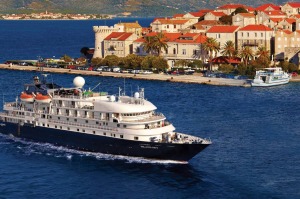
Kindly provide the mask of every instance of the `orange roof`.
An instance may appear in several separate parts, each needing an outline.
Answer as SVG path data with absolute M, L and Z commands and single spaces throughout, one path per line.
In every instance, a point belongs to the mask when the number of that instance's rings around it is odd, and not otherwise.
M 288 3 L 287 4 L 294 8 L 300 8 L 300 2 L 290 2 Z
M 107 36 L 104 40 L 111 40 L 113 39 L 119 41 L 124 41 L 130 37 L 133 33 L 121 32 L 112 32 L 111 34 Z
M 282 11 L 276 10 L 274 11 L 264 11 L 264 13 L 266 13 L 268 15 L 284 15 L 285 17 L 285 15 Z
M 248 25 L 240 29 L 239 31 L 272 31 L 272 29 L 264 25 L 260 25 L 262 24 L 258 25 Z
M 290 24 L 294 23 L 295 21 L 296 23 L 296 19 L 291 18 L 287 18 L 284 20 Z
M 256 10 L 261 11 L 266 11 L 267 8 L 273 8 L 271 9 L 276 10 L 280 11 L 281 9 L 279 8 L 281 7 L 273 4 L 264 4 L 256 8 Z
M 212 12 L 208 12 L 214 15 L 215 16 L 221 16 L 219 17 L 224 16 L 227 15 L 223 12 L 218 12 L 214 11 Z
M 283 18 L 269 18 L 270 20 L 276 23 L 277 21 L 277 23 L 283 20 Z
M 291 34 L 293 32 L 289 30 L 283 30 L 281 31 L 287 34 Z
M 203 10 L 200 10 L 197 12 L 206 13 L 213 11 L 214 10 L 206 9 L 201 9 Z
M 191 12 L 188 14 L 190 14 L 195 17 L 201 17 L 205 15 L 207 13 L 201 12 Z
M 221 23 L 217 20 L 203 20 L 199 22 L 193 25 L 193 26 L 197 27 L 198 26 L 204 26 L 202 25 L 207 26 L 212 26 L 220 24 Z
M 173 18 L 180 18 L 184 16 L 184 14 L 177 14 L 173 15 Z
M 296 14 L 292 16 L 296 17 L 294 18 L 300 18 L 300 14 Z
M 246 17 L 250 18 L 251 16 L 251 18 L 256 16 L 252 13 L 237 13 L 240 15 L 244 17 Z
M 218 26 L 214 26 L 210 28 L 207 32 L 208 33 L 233 33 L 238 30 L 239 26 L 234 26 L 216 25 Z

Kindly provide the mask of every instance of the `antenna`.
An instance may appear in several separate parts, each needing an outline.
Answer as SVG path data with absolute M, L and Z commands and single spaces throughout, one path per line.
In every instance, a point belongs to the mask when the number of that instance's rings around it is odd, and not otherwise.
M 92 88 L 91 92 L 92 91 L 96 88 L 102 83 L 100 82 L 93 88 Z
M 125 77 L 124 80 L 124 97 L 126 95 L 125 90 Z

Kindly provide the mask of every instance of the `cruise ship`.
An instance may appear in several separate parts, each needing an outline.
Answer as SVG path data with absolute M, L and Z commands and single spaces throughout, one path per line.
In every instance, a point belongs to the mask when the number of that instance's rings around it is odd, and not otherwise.
M 183 162 L 187 162 L 204 149 L 211 144 L 210 139 L 205 139 L 195 136 L 176 132 L 174 127 L 166 118 L 163 114 L 156 112 L 157 107 L 144 98 L 144 89 L 140 89 L 131 96 L 127 96 L 121 93 L 121 88 L 118 95 L 110 95 L 106 92 L 95 92 L 92 90 L 84 90 L 83 88 L 85 81 L 83 77 L 75 77 L 73 81 L 74 87 L 70 88 L 65 88 L 53 83 L 47 83 L 43 77 L 41 81 L 36 75 L 33 82 L 24 86 L 24 90 L 14 102 L 5 102 L 3 106 L 3 112 L 0 113 L 0 133 L 6 134 L 31 141 L 43 143 L 50 143 L 56 146 L 61 146 L 82 151 L 97 152 L 107 154 L 135 157 L 139 157 L 158 160 L 170 160 Z
M 266 87 L 280 85 L 289 83 L 290 77 L 290 75 L 282 70 L 283 69 L 279 67 L 275 67 L 273 68 L 266 68 L 263 70 L 256 71 L 256 74 L 254 79 L 251 83 L 252 86 L 257 87 Z

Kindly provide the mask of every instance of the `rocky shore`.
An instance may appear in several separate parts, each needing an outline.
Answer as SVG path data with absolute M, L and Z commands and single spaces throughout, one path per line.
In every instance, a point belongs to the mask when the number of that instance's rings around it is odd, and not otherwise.
M 109 77 L 122 78 L 128 78 L 144 80 L 154 80 L 174 82 L 191 83 L 200 84 L 204 84 L 220 86 L 233 86 L 250 87 L 249 80 L 228 79 L 222 78 L 216 78 L 204 77 L 198 74 L 190 75 L 181 75 L 175 76 L 177 75 L 155 74 L 138 74 L 122 73 L 104 72 L 90 71 L 78 70 L 74 70 L 58 68 L 46 68 L 46 67 L 42 69 L 44 72 L 55 73 L 73 74 L 84 75 L 105 76 Z M 40 71 L 40 67 L 30 66 L 26 66 L 12 65 L 12 66 L 4 64 L 0 64 L 0 69 L 17 70 Z M 297 78 L 294 78 L 290 81 L 296 81 L 300 82 L 299 75 Z

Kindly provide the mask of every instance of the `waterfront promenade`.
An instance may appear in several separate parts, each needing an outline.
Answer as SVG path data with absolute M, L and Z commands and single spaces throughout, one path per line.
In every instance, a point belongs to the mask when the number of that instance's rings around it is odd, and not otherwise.
M 78 70 L 74 70 L 58 68 L 50 68 L 44 67 L 43 70 L 44 72 L 55 73 L 73 74 L 84 75 L 103 76 L 119 78 L 128 78 L 144 80 L 155 80 L 164 81 L 177 82 L 188 83 L 205 84 L 221 86 L 233 86 L 250 87 L 249 80 L 228 79 L 224 78 L 218 78 L 204 77 L 196 73 L 193 75 L 177 75 L 155 74 L 136 74 L 124 73 L 102 72 L 94 71 Z M 12 65 L 12 66 L 5 64 L 0 64 L 0 69 L 19 70 L 40 71 L 40 68 L 35 66 L 26 66 Z M 290 81 L 296 81 L 300 82 L 300 78 L 294 78 Z

